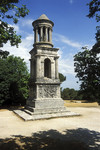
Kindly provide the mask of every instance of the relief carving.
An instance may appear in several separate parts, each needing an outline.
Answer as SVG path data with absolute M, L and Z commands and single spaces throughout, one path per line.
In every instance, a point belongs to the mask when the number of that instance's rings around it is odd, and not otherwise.
M 56 86 L 46 85 L 44 86 L 39 86 L 39 98 L 56 98 L 57 96 L 57 87 Z

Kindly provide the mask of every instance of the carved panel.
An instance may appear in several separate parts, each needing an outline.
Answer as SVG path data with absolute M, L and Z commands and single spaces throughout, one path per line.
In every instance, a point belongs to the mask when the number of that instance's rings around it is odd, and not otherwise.
M 51 85 L 42 85 L 44 86 L 39 86 L 39 98 L 56 98 L 57 96 L 57 86 Z

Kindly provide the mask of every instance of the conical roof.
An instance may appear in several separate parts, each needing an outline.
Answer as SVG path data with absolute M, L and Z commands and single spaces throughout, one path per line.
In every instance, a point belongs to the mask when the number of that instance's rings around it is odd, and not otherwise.
M 39 22 L 41 25 L 41 22 L 44 23 L 46 22 L 47 23 L 50 25 L 50 23 L 53 27 L 54 25 L 54 23 L 44 14 L 42 14 L 37 20 L 33 21 L 32 25 L 35 27 L 35 26 L 39 25 Z
M 44 20 L 49 20 L 49 18 L 44 14 L 43 14 L 37 19 L 39 20 L 46 19 Z

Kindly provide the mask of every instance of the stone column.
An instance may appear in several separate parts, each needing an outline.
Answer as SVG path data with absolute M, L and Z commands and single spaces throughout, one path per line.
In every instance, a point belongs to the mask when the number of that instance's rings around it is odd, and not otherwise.
M 34 78 L 35 74 L 34 75 L 35 69 L 34 71 L 35 67 L 34 64 L 34 60 L 32 59 L 30 59 L 30 72 L 31 78 Z
M 48 31 L 47 33 L 48 29 L 49 28 L 45 27 L 45 30 L 46 42 L 48 41 Z
M 36 40 L 34 41 L 38 42 L 38 28 L 36 28 Z
M 56 57 L 55 60 L 55 78 L 58 79 L 59 78 L 58 69 L 58 57 Z
M 52 30 L 53 29 L 49 28 L 49 42 L 52 43 Z
M 41 77 L 44 77 L 44 61 L 42 59 L 41 64 Z
M 51 78 L 54 79 L 55 77 L 55 66 L 53 60 L 51 63 Z
M 51 35 L 50 39 L 51 43 L 52 43 L 52 28 L 51 30 L 50 34 L 51 32 L 50 37 Z
M 43 41 L 43 27 L 40 27 L 40 42 Z
M 40 76 L 40 57 L 41 56 L 37 55 L 36 62 L 36 78 L 39 78 Z
M 36 41 L 36 30 L 34 28 L 34 44 Z
M 32 68 L 31 66 L 32 70 L 32 78 L 35 78 L 35 71 L 36 65 L 35 67 L 36 63 L 35 65 L 35 60 L 32 59 Z

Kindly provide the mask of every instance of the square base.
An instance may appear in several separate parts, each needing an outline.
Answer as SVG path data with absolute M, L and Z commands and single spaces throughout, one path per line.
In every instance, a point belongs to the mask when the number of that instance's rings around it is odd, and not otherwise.
M 54 118 L 63 117 L 69 117 L 80 116 L 80 114 L 68 111 L 62 112 L 53 113 L 43 114 L 35 114 L 37 113 L 30 114 L 30 112 L 29 112 L 24 109 L 20 110 L 14 110 L 14 113 L 18 115 L 20 117 L 25 121 L 35 120 L 46 119 Z

